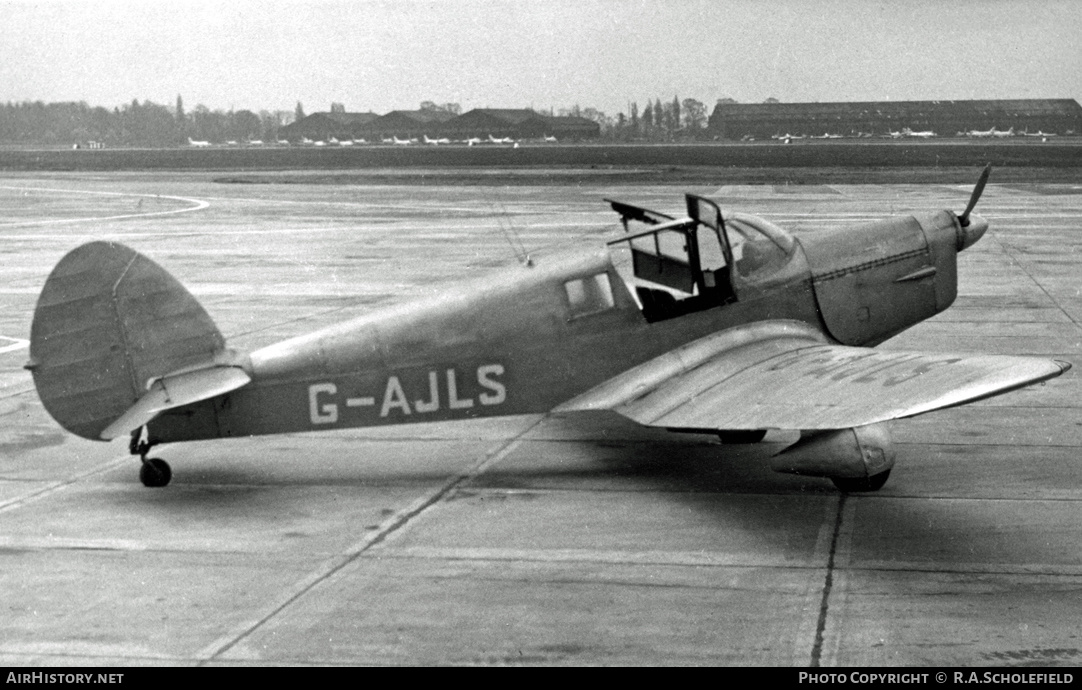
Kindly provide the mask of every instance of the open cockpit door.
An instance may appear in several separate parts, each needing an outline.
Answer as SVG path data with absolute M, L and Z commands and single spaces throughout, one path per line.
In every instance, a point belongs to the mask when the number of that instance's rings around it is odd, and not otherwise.
M 628 235 L 626 239 L 630 246 L 634 274 L 637 279 L 666 287 L 689 296 L 694 295 L 700 280 L 697 261 L 688 238 L 693 224 L 683 218 L 655 226 L 649 230 Z
M 732 257 L 726 238 L 720 209 L 712 201 L 687 194 L 688 217 L 673 218 L 665 214 L 610 200 L 613 208 L 620 214 L 627 235 L 608 243 L 612 245 L 627 244 L 630 253 L 636 293 L 642 303 L 643 313 L 649 321 L 658 321 L 721 305 L 736 300 L 729 274 Z M 628 221 L 637 221 L 647 225 L 646 229 L 632 231 Z
M 688 194 L 686 200 L 689 217 L 698 224 L 695 237 L 695 243 L 705 292 L 712 292 L 725 295 L 725 301 L 735 300 L 736 296 L 731 283 L 730 268 L 733 264 L 733 254 L 720 208 L 711 200 Z
M 675 220 L 674 218 L 665 214 L 629 204 L 609 199 L 605 199 L 620 216 L 625 232 L 629 232 L 629 221 L 638 221 L 650 225 L 657 225 L 669 221 Z

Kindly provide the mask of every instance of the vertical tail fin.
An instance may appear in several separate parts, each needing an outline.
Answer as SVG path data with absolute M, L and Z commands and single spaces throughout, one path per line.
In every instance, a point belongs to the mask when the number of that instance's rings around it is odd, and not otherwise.
M 62 427 L 82 437 L 97 440 L 102 432 L 145 394 L 150 380 L 178 370 L 206 365 L 224 352 L 225 340 L 205 310 L 179 282 L 158 265 L 128 247 L 112 242 L 92 242 L 78 247 L 66 255 L 51 272 L 38 299 L 31 330 L 29 369 L 44 407 Z

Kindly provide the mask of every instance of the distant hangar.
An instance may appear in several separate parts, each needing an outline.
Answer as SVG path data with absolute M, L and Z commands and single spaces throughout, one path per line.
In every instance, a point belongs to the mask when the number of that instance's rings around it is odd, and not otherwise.
M 1013 100 L 963 100 L 917 101 L 746 104 L 729 102 L 718 102 L 709 120 L 709 128 L 715 138 L 735 140 L 746 138 L 768 139 L 779 136 L 820 136 L 824 135 L 859 136 L 887 135 L 907 130 L 933 132 L 942 137 L 965 136 L 968 132 L 994 130 L 1002 132 L 1042 132 L 1060 135 L 1082 133 L 1082 107 L 1075 99 L 1017 99 Z
M 560 141 L 594 139 L 600 137 L 600 125 L 586 118 L 548 116 L 529 109 L 502 109 L 480 108 L 458 115 L 440 110 L 393 111 L 383 115 L 369 113 L 319 112 L 279 129 L 279 138 L 295 141 L 304 138 L 315 140 L 363 140 L 374 142 L 394 138 L 406 140 L 423 138 L 458 140 L 497 138 L 534 139 L 553 137 Z

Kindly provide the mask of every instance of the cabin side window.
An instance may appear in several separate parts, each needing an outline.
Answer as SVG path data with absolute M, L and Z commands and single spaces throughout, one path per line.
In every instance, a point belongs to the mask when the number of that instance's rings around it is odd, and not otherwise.
M 568 301 L 571 319 L 601 312 L 614 308 L 615 304 L 613 293 L 608 273 L 600 273 L 588 277 L 567 281 L 564 286 Z

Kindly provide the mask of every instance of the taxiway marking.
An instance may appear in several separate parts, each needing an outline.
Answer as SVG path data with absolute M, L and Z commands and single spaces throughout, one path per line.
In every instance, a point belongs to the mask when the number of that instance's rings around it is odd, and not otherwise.
M 46 188 L 6 186 L 0 186 L 0 189 L 19 191 L 45 192 L 65 194 L 81 194 L 175 200 L 193 204 L 193 206 L 178 209 L 100 217 L 72 218 L 20 222 L 0 224 L 0 228 L 50 225 L 98 221 L 106 221 L 133 218 L 151 217 L 183 213 L 205 209 L 210 206 L 209 202 L 197 199 L 170 195 L 141 194 L 126 192 L 112 192 L 81 190 Z
M 0 341 L 11 341 L 12 344 L 0 346 L 0 353 L 10 352 L 24 348 L 29 346 L 29 340 L 22 339 L 3 336 L 0 336 Z
M 117 232 L 86 234 L 34 234 L 2 235 L 5 240 L 38 240 L 70 242 L 74 240 L 103 240 L 163 237 L 175 238 L 212 236 L 217 237 L 232 236 L 287 235 L 343 232 L 348 229 L 343 226 L 336 225 L 327 227 L 309 228 L 293 228 L 238 230 L 190 230 L 170 232 Z M 406 225 L 402 224 L 386 225 L 367 225 L 359 223 L 348 228 L 350 232 L 357 234 L 366 232 L 377 233 L 385 232 L 390 228 L 396 232 L 433 230 L 433 225 Z M 74 220 L 41 221 L 36 224 L 59 224 L 75 222 L 111 220 L 133 216 L 117 216 L 106 218 L 90 218 Z M 530 224 L 530 228 L 544 228 L 565 229 L 571 226 L 567 223 Z M 0 224 L 0 229 L 35 224 L 29 223 Z M 199 209 L 191 208 L 165 212 L 175 213 Z M 450 234 L 440 233 L 440 238 L 451 238 Z M 485 229 L 481 227 L 477 234 L 481 235 Z

